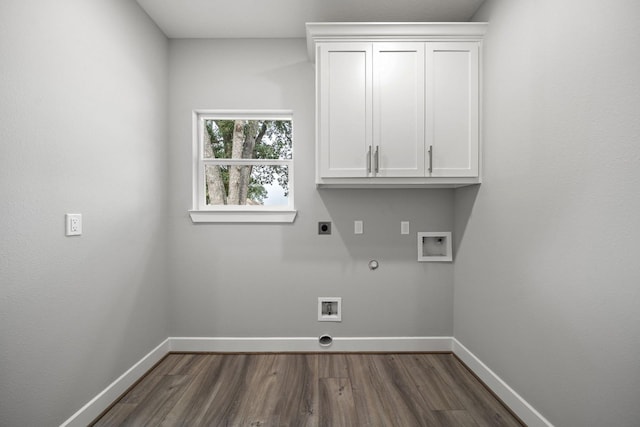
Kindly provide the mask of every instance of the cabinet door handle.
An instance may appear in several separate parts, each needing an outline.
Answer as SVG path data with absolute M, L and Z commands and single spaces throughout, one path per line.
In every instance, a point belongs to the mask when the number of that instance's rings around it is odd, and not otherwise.
M 428 152 L 429 154 L 429 165 L 428 169 L 429 173 L 432 173 L 433 169 L 433 146 L 431 145 L 430 144 Z
M 379 171 L 379 146 L 376 146 L 375 155 L 375 170 L 374 168 L 376 175 Z
M 366 158 L 367 168 L 367 174 L 370 174 L 371 172 L 371 165 L 372 161 L 371 154 L 372 148 L 373 147 L 369 146 Z

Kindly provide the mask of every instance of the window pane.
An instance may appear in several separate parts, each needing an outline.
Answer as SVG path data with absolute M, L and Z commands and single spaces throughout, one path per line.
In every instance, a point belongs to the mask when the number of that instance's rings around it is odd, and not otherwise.
M 288 166 L 274 165 L 205 165 L 205 178 L 206 204 L 212 206 L 228 205 L 283 206 L 288 206 L 288 185 L 289 171 Z
M 292 159 L 292 120 L 228 120 L 208 119 L 204 121 L 205 127 L 204 131 L 203 154 L 205 159 L 219 158 L 234 159 Z

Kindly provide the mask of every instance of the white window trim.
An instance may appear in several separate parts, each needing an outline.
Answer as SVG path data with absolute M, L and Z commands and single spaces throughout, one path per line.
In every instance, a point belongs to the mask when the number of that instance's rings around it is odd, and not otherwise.
M 285 160 L 249 159 L 225 159 L 224 164 L 279 164 L 288 166 L 289 177 L 288 182 L 289 186 L 288 205 L 281 207 L 243 206 L 211 206 L 205 204 L 204 183 L 204 165 L 208 163 L 215 163 L 202 158 L 203 149 L 202 145 L 204 128 L 204 121 L 208 119 L 241 119 L 254 120 L 258 119 L 277 120 L 293 120 L 293 111 L 289 110 L 205 110 L 199 109 L 193 111 L 192 118 L 192 209 L 188 211 L 193 223 L 292 223 L 296 216 L 297 212 L 294 208 L 294 158 Z M 292 146 L 292 153 L 296 149 Z

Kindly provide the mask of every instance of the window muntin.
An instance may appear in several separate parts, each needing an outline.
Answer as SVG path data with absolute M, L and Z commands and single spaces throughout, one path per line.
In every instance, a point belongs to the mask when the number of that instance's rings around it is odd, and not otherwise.
M 194 211 L 203 212 L 261 212 L 286 211 L 293 214 L 291 222 L 295 216 L 293 208 L 293 136 L 292 115 L 291 111 L 243 112 L 195 111 L 194 116 Z

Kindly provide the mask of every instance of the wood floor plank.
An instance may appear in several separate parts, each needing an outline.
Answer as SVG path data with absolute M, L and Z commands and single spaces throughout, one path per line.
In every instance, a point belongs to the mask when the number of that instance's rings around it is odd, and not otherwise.
M 162 380 L 163 376 L 159 375 L 148 375 L 143 378 L 140 381 L 136 386 L 130 390 L 121 398 L 120 403 L 139 404 L 156 386 L 157 388 L 158 383 Z
M 206 363 L 200 365 L 201 369 L 193 373 L 194 377 L 190 384 L 186 387 L 180 398 L 162 421 L 161 426 L 180 426 L 203 425 L 205 413 L 211 405 L 220 387 L 225 386 L 220 380 L 222 366 L 223 355 L 210 355 L 205 359 Z
M 439 373 L 464 404 L 465 408 L 479 425 L 490 427 L 507 427 L 520 426 L 521 424 L 486 388 L 459 360 L 452 356 L 448 358 L 439 358 L 434 360 L 434 363 L 438 368 Z
M 185 375 L 165 375 L 147 397 L 141 401 L 123 422 L 121 426 L 156 426 L 160 425 L 165 416 L 172 408 L 179 398 L 182 390 L 191 380 L 191 376 Z
M 405 354 L 397 356 L 397 358 L 416 385 L 427 406 L 432 410 L 445 410 L 464 409 L 464 405 L 460 400 L 457 394 L 452 391 L 452 387 L 439 375 L 434 363 L 442 355 L 418 354 Z
M 109 411 L 95 423 L 91 425 L 94 427 L 103 427 L 116 426 L 123 425 L 128 416 L 134 411 L 138 404 L 130 403 L 118 403 L 112 406 Z
M 318 354 L 319 370 L 319 378 L 349 378 L 348 365 L 345 354 Z
M 164 375 L 168 374 L 175 369 L 175 366 L 185 358 L 180 355 L 169 354 L 150 372 L 142 378 L 140 380 L 135 387 L 128 391 L 120 400 L 121 403 L 132 403 L 137 404 L 149 394 L 158 384 Z
M 457 358 L 449 354 L 286 354 L 169 354 L 118 402 L 96 422 L 95 426 L 203 426 L 288 426 L 292 427 L 389 426 L 485 427 L 522 425 Z
M 319 417 L 318 422 L 319 426 L 326 427 L 342 426 L 343 427 L 356 427 L 360 426 L 356 412 L 351 383 L 348 378 L 319 378 L 319 397 L 321 404 L 319 410 Z
M 230 425 L 272 425 L 278 421 L 278 414 L 276 414 L 275 409 L 279 397 L 277 396 L 279 385 L 279 360 L 277 355 L 271 354 L 259 356 L 250 356 L 250 362 L 247 366 L 247 371 L 243 386 L 248 390 L 252 390 L 245 397 L 239 400 L 235 411 L 230 415 L 229 419 Z
M 207 354 L 184 354 L 183 357 L 168 370 L 167 375 L 185 375 L 192 374 L 201 370 L 202 369 L 202 365 L 207 363 L 209 358 Z
M 250 355 L 235 355 L 232 357 L 227 356 L 223 357 L 218 381 L 220 385 L 212 399 L 202 419 L 203 426 L 215 426 L 234 425 L 227 423 L 237 417 L 239 403 L 243 397 L 244 392 L 246 398 L 246 379 L 249 369 Z
M 275 412 L 280 416 L 280 423 L 287 419 L 290 426 L 318 426 L 318 360 L 317 355 L 298 355 L 279 355 L 281 360 L 282 376 L 279 393 L 281 397 L 278 401 Z
M 238 404 L 237 409 L 230 419 L 234 425 L 270 425 L 317 426 L 317 357 L 313 355 L 285 355 L 281 354 L 253 356 L 253 363 L 247 367 L 246 388 L 248 398 L 241 399 Z
M 467 410 L 439 410 L 432 412 L 438 426 L 445 427 L 480 427 L 480 426 Z
M 374 358 L 373 363 L 378 365 L 379 372 L 381 373 L 383 383 L 393 386 L 399 397 L 419 424 L 427 426 L 436 425 L 431 410 L 422 395 L 411 374 L 406 371 L 398 355 L 389 354 Z
M 416 411 L 414 404 L 406 401 L 406 393 L 399 389 L 383 366 L 378 355 L 356 355 L 348 355 L 349 371 L 352 377 L 353 394 L 356 405 L 357 415 L 363 426 L 407 426 L 426 425 L 427 421 L 423 419 L 421 411 Z
M 185 363 L 185 359 L 190 360 L 196 354 L 191 354 L 187 355 L 183 354 L 178 354 L 170 353 L 164 357 L 158 365 L 153 369 L 151 373 L 159 376 L 166 375 L 172 372 L 178 364 Z

